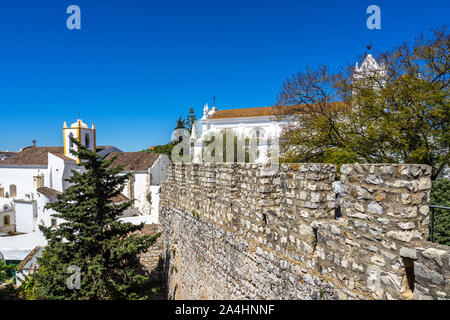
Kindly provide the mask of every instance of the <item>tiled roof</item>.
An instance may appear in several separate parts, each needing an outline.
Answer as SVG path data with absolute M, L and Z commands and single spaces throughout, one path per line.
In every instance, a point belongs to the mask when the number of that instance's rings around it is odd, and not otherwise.
M 293 112 L 305 112 L 304 110 L 308 108 L 314 108 L 314 105 L 307 106 L 305 105 L 300 105 L 294 106 L 274 106 L 251 108 L 246 108 L 223 110 L 219 110 L 214 113 L 209 119 L 223 119 L 234 118 L 257 117 L 279 116 Z M 343 104 L 339 102 L 333 102 L 328 104 L 331 106 L 338 106 Z
M 119 203 L 129 201 L 130 199 L 126 196 L 121 193 L 119 195 L 110 199 L 114 203 Z
M 2 162 L 8 158 L 9 157 L 10 157 L 17 153 L 16 152 L 2 151 L 0 151 L 0 162 Z
M 50 200 L 52 201 L 50 202 L 55 202 L 58 200 L 57 197 L 58 194 L 61 194 L 61 192 L 57 190 L 47 187 L 39 187 L 38 189 L 37 187 L 37 192 L 42 194 Z
M 156 153 L 140 152 L 111 152 L 104 160 L 111 160 L 114 156 L 116 158 L 112 165 L 114 167 L 122 165 L 126 171 L 139 170 L 146 170 L 152 167 L 161 154 Z
M 63 159 L 73 161 L 73 160 L 65 156 L 64 155 L 64 147 L 26 147 L 19 152 L 9 157 L 3 161 L 0 165 L 48 165 L 48 154 L 49 152 Z M 103 150 L 107 148 L 111 148 L 111 146 L 97 146 L 97 152 Z
M 61 192 L 57 190 L 47 187 L 39 187 L 38 189 L 37 187 L 37 192 L 43 195 L 53 202 L 59 201 L 58 200 L 56 195 L 61 194 Z M 126 196 L 122 194 L 118 194 L 120 195 L 114 197 L 110 199 L 113 203 L 119 203 L 131 200 Z
M 56 154 L 63 154 L 63 147 L 28 147 L 14 155 L 6 159 L 1 165 L 46 165 L 48 162 L 48 152 Z
M 233 118 L 252 117 L 273 116 L 277 114 L 277 107 L 258 107 L 256 108 L 244 108 L 236 109 L 222 110 L 218 110 L 208 119 L 218 119 Z

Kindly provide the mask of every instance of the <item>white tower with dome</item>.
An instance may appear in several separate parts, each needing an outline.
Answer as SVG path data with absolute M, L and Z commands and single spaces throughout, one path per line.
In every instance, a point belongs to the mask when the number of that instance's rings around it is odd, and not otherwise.
M 78 164 L 82 161 L 70 152 L 71 148 L 76 151 L 77 147 L 71 140 L 71 138 L 77 139 L 79 143 L 95 153 L 96 149 L 96 133 L 95 124 L 92 125 L 92 128 L 89 128 L 80 118 L 78 120 L 69 127 L 68 127 L 66 122 L 64 122 L 63 130 L 64 142 L 64 156 L 77 161 Z

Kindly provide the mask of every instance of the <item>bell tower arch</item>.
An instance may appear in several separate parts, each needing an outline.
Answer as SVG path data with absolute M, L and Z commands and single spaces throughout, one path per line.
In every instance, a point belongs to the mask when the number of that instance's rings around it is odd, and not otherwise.
M 70 151 L 72 149 L 76 152 L 77 146 L 72 142 L 72 138 L 77 140 L 80 144 L 86 147 L 91 151 L 95 152 L 96 148 L 96 131 L 94 123 L 90 129 L 80 118 L 68 128 L 66 121 L 63 126 L 64 148 L 64 156 L 65 156 L 74 160 L 79 164 L 81 161 L 77 156 L 73 155 Z

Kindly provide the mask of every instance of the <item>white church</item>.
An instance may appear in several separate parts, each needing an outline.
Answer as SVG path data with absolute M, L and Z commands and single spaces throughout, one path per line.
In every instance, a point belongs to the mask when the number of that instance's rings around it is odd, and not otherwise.
M 39 229 L 38 225 L 57 227 L 60 221 L 52 216 L 54 212 L 50 209 L 45 209 L 46 204 L 57 201 L 57 195 L 63 192 L 69 185 L 66 180 L 71 176 L 73 170 L 79 172 L 84 168 L 79 166 L 80 160 L 69 151 L 76 148 L 70 138 L 75 138 L 83 145 L 105 159 L 117 158 L 112 166 L 121 165 L 125 166 L 123 174 L 132 173 L 131 177 L 127 183 L 122 194 L 112 201 L 119 202 L 135 199 L 133 207 L 128 210 L 121 219 L 132 222 L 158 223 L 159 194 L 161 181 L 165 179 L 166 167 L 170 160 L 167 155 L 142 152 L 123 152 L 114 146 L 97 146 L 96 139 L 96 129 L 94 123 L 90 128 L 82 120 L 78 120 L 69 127 L 65 122 L 62 129 L 63 135 L 63 147 L 26 147 L 3 160 L 0 164 L 0 251 L 7 260 L 22 260 L 26 254 L 39 245 L 45 244 Z
M 194 127 L 191 137 L 193 148 L 193 162 L 201 162 L 201 155 L 206 142 L 212 135 L 229 130 L 233 131 L 238 136 L 260 138 L 261 141 L 257 147 L 258 155 L 254 162 L 259 163 L 263 163 L 267 161 L 267 153 L 270 148 L 270 143 L 275 143 L 281 135 L 285 126 L 289 124 L 290 119 L 279 117 L 280 112 L 278 107 L 271 106 L 265 107 L 235 109 L 223 110 L 217 110 L 215 106 L 211 108 L 206 104 L 203 110 L 203 117 L 199 120 L 200 125 L 198 129 Z M 370 53 L 368 54 L 360 67 L 357 62 L 353 72 L 353 77 L 354 81 L 358 81 L 366 79 L 369 77 L 380 77 L 381 80 L 386 74 L 385 66 L 383 64 L 379 65 Z

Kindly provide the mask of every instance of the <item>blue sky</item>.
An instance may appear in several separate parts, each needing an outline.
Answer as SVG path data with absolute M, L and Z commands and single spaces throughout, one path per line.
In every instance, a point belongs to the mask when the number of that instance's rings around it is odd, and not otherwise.
M 90 125 L 95 121 L 97 129 L 97 145 L 114 145 L 125 151 L 133 151 L 168 142 L 178 115 L 185 115 L 191 106 L 200 116 L 204 103 L 212 103 L 212 96 L 216 95 L 216 105 L 220 109 L 256 107 L 274 104 L 284 78 L 308 66 L 313 67 L 325 63 L 335 70 L 344 64 L 356 62 L 357 56 L 365 53 L 365 46 L 370 43 L 378 50 L 389 49 L 405 41 L 411 42 L 417 34 L 432 27 L 448 24 L 449 0 L 412 1 L 408 0 L 277 1 L 213 0 L 206 1 L 64 0 L 2 1 L 0 8 L 0 150 L 14 150 L 29 145 L 34 138 L 39 146 L 62 146 L 62 126 L 64 121 L 70 124 L 76 121 L 79 112 L 84 122 Z M 66 26 L 66 7 L 76 3 L 81 9 L 81 30 L 68 30 Z M 366 9 L 371 3 L 381 7 L 381 30 L 368 30 Z

